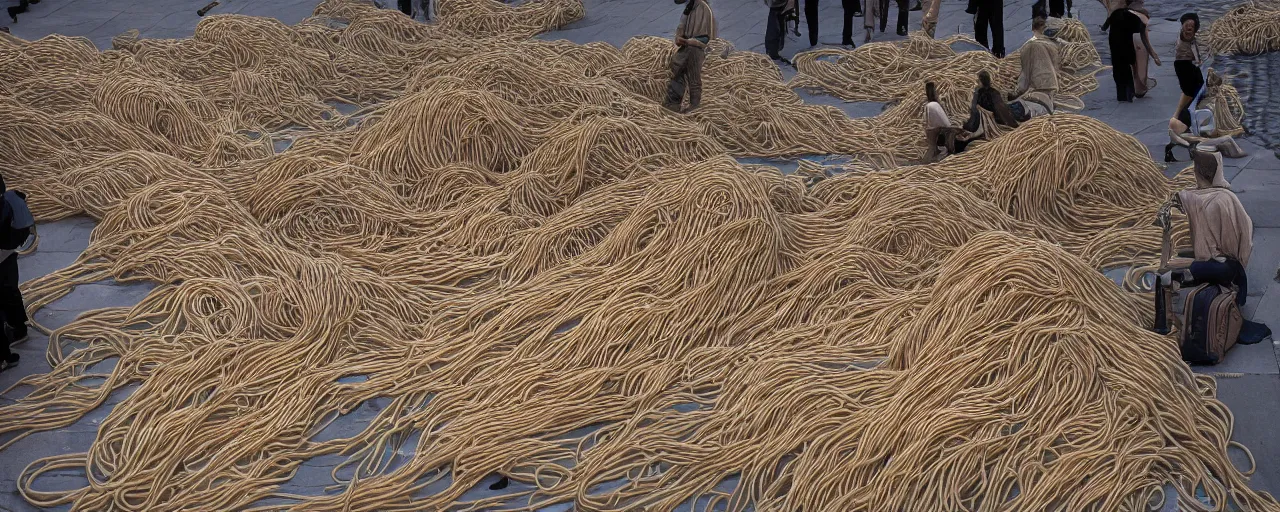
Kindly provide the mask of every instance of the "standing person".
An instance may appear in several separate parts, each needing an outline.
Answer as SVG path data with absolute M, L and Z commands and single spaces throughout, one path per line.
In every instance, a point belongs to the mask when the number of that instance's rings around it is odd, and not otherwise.
M 21 222 L 28 227 L 14 228 L 15 216 L 23 215 L 31 217 L 24 203 L 15 208 L 7 198 L 0 201 L 0 261 L 0 316 L 3 320 L 0 330 L 0 370 L 6 369 L 17 364 L 21 356 L 10 351 L 10 344 L 26 340 L 28 333 L 26 312 L 19 286 L 20 280 L 18 270 L 16 249 L 27 239 L 30 233 L 30 223 Z M 0 176 L 0 196 L 6 191 L 3 179 Z
M 1140 17 L 1128 8 L 1122 8 L 1112 12 L 1104 26 L 1109 26 L 1108 38 L 1113 68 L 1113 77 L 1117 90 L 1117 100 L 1123 102 L 1132 102 L 1136 94 L 1134 72 L 1137 56 L 1134 41 L 1134 36 L 1140 36 L 1144 47 L 1159 66 L 1160 59 L 1151 48 L 1146 32 L 1146 28 Z
M 907 31 L 909 16 L 909 10 L 908 0 L 895 0 L 898 8 L 896 33 L 900 36 L 905 36 L 909 33 Z M 887 27 L 889 6 L 890 0 L 880 0 L 880 30 L 883 34 Z
M 853 29 L 853 18 L 863 16 L 863 12 L 861 6 L 861 0 L 842 0 L 843 18 L 843 27 L 841 43 L 844 46 L 855 47 L 852 37 Z
M 1148 72 L 1149 64 L 1153 57 L 1158 61 L 1158 57 L 1148 51 L 1149 41 L 1149 25 L 1150 13 L 1144 8 L 1144 0 L 1134 0 L 1127 7 L 1142 22 L 1142 32 L 1132 38 L 1135 51 L 1135 61 L 1133 71 L 1135 96 L 1142 99 L 1149 90 L 1149 76 Z
M 808 36 L 811 47 L 817 46 L 818 42 L 819 25 L 818 10 L 818 0 L 804 0 L 804 14 L 807 25 Z
M 789 7 L 790 0 L 770 0 L 768 19 L 766 24 L 765 43 L 766 53 L 772 60 L 790 64 L 788 60 L 782 57 L 779 52 L 783 49 L 786 37 L 786 24 L 784 16 Z
M 930 38 L 934 38 L 936 29 L 941 0 L 926 0 L 922 17 L 921 28 Z
M 1200 26 L 1197 13 L 1186 13 L 1180 18 L 1181 28 L 1175 48 L 1174 70 L 1178 79 L 1181 95 L 1179 105 L 1173 116 L 1176 119 L 1191 106 L 1194 97 L 1198 95 L 1205 83 L 1200 68 L 1202 62 L 1196 35 Z
M 865 2 L 863 10 L 864 16 L 864 21 L 863 25 L 865 30 L 864 42 L 871 42 L 873 33 L 875 29 L 875 20 L 879 18 L 879 14 L 881 11 L 881 0 L 861 0 Z
M 1005 54 L 1003 22 L 1003 0 L 977 0 L 976 13 L 974 23 L 975 39 L 981 44 L 988 49 L 998 58 L 1003 58 Z M 988 41 L 988 28 L 990 29 L 991 39 Z
M 697 108 L 700 103 L 702 88 L 701 74 L 708 42 L 717 36 L 714 15 L 706 0 L 674 0 L 678 4 L 687 3 L 675 33 L 675 43 L 679 47 L 671 61 L 672 77 L 670 81 L 664 106 L 671 111 L 679 111 L 687 89 L 690 110 Z

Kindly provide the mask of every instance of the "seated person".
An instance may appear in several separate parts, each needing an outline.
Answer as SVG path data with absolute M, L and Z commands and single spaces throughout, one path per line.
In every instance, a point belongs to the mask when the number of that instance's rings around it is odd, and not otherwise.
M 1197 109 L 1208 88 L 1203 85 L 1199 92 L 1190 103 L 1188 108 L 1179 110 L 1176 117 L 1169 119 L 1169 132 L 1170 140 L 1165 149 L 1165 162 L 1178 162 L 1172 150 L 1178 146 L 1190 150 L 1194 148 L 1216 151 L 1229 158 L 1239 158 L 1247 156 L 1246 152 L 1238 145 L 1230 135 L 1223 135 L 1216 128 L 1218 113 L 1212 108 L 1208 109 L 1215 119 L 1214 126 L 1207 133 L 1203 128 L 1201 119 L 1192 120 L 1192 111 Z M 1210 75 L 1214 77 L 1214 73 L 1210 69 Z
M 947 147 L 948 155 L 963 152 L 968 144 L 968 137 L 961 128 L 953 126 L 944 109 L 938 101 L 936 86 L 933 82 L 926 82 L 925 125 L 926 153 L 926 163 L 931 163 L 937 160 L 939 146 Z
M 1033 37 L 1020 49 L 1020 63 L 1021 69 L 1018 86 L 1012 93 L 1009 107 L 1017 121 L 1024 122 L 1032 117 L 1053 113 L 1055 96 L 1058 88 L 1058 74 L 1061 52 L 1059 43 L 1044 34 L 1046 23 L 1045 18 L 1037 18 L 1033 20 Z
M 991 113 L 997 124 L 1015 129 L 1019 124 L 1000 91 L 992 86 L 990 73 L 984 69 L 978 73 L 979 87 L 975 89 L 970 109 L 970 115 L 968 119 L 963 125 L 963 129 L 977 137 L 983 135 L 985 131 L 982 125 L 982 117 L 979 108 Z

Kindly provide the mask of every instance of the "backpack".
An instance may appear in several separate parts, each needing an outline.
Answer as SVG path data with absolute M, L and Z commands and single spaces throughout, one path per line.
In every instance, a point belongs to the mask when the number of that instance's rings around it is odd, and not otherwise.
M 1232 288 L 1211 284 L 1202 284 L 1191 290 L 1186 299 L 1183 317 L 1181 322 L 1180 345 L 1182 358 L 1188 363 L 1213 365 L 1221 362 L 1227 352 L 1237 341 L 1243 322 L 1243 318 L 1236 300 L 1236 291 Z

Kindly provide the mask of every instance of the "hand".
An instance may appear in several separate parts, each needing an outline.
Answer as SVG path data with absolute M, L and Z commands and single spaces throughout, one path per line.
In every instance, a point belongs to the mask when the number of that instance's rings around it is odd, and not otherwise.
M 684 38 L 680 37 L 676 37 L 675 39 L 675 43 L 679 46 L 683 46 L 687 45 L 688 40 Z
M 1159 57 L 1155 55 L 1152 55 L 1153 60 L 1157 66 L 1162 66 L 1162 63 Z

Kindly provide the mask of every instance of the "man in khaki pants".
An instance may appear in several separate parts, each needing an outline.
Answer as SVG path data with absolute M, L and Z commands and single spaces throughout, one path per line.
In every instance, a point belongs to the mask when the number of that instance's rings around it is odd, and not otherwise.
M 675 42 L 679 48 L 671 61 L 672 77 L 669 83 L 664 106 L 671 111 L 680 112 L 687 87 L 689 110 L 697 108 L 700 102 L 702 88 L 701 75 L 707 47 L 710 40 L 716 37 L 716 27 L 713 13 L 706 0 L 674 0 L 678 4 L 687 3 L 675 33 Z

